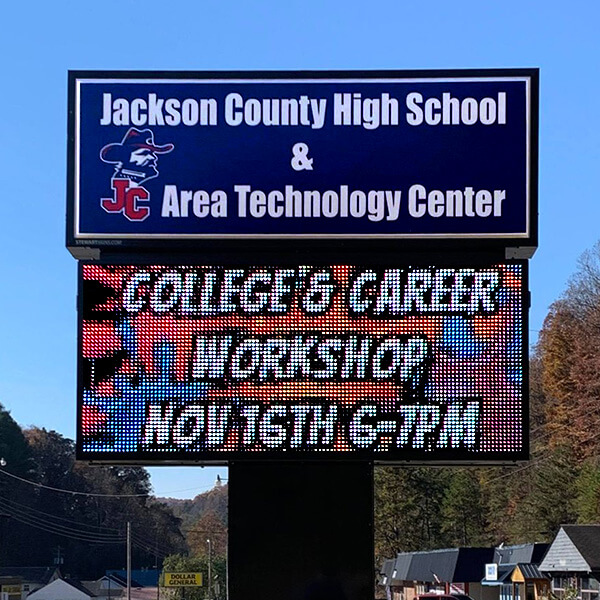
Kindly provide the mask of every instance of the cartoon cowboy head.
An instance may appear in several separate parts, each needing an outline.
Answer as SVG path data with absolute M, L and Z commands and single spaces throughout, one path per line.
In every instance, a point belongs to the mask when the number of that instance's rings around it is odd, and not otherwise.
M 100 152 L 100 157 L 104 162 L 115 165 L 115 171 L 112 178 L 119 178 L 128 179 L 139 185 L 159 174 L 157 167 L 158 154 L 163 154 L 171 152 L 175 146 L 170 143 L 160 146 L 155 144 L 153 132 L 149 129 L 140 130 L 135 128 L 130 128 L 125 135 L 120 143 L 112 143 L 103 147 Z

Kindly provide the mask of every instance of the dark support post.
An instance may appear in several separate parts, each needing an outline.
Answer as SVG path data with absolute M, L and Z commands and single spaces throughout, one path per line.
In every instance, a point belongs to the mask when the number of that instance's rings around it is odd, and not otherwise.
M 229 469 L 229 539 L 228 560 L 229 600 L 308 600 L 325 597 L 335 600 L 367 600 L 374 597 L 373 500 L 373 465 L 368 463 L 321 463 L 233 463 Z

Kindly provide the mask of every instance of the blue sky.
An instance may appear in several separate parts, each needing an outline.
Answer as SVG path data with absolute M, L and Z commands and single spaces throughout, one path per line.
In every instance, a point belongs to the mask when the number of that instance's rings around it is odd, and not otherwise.
M 151 70 L 340 69 L 404 69 L 540 67 L 540 246 L 531 264 L 531 337 L 536 337 L 550 304 L 560 296 L 576 266 L 578 256 L 600 238 L 600 200 L 597 188 L 599 165 L 600 37 L 597 32 L 600 5 L 590 0 L 565 3 L 533 1 L 484 2 L 433 0 L 426 2 L 332 0 L 325 2 L 310 0 L 219 2 L 212 0 L 145 0 L 105 0 L 98 2 L 24 0 L 3 6 L 0 46 L 1 65 L 0 102 L 1 141 L 0 260 L 3 283 L 0 289 L 0 401 L 20 424 L 47 427 L 72 438 L 75 430 L 76 262 L 64 248 L 66 157 L 67 73 L 69 69 Z M 217 471 L 226 477 L 226 469 L 164 467 L 151 470 L 156 493 L 189 498 L 213 485 Z

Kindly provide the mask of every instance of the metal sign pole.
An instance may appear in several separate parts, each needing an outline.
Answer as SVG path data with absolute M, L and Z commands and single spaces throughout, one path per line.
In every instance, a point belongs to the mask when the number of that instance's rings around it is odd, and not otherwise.
M 228 565 L 229 600 L 261 600 L 265 598 L 299 598 L 326 597 L 358 600 L 373 597 L 374 574 L 373 569 L 373 465 L 369 463 L 281 463 L 231 463 L 229 473 L 229 542 Z
M 131 600 L 131 524 L 128 520 L 127 525 L 127 600 Z

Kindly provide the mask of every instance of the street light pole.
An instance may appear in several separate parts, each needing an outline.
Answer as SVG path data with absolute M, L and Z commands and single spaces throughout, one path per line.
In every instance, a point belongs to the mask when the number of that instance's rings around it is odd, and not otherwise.
M 208 600 L 212 600 L 212 542 L 210 538 L 207 539 L 208 547 Z
M 127 600 L 131 600 L 131 524 L 128 520 L 127 525 Z

